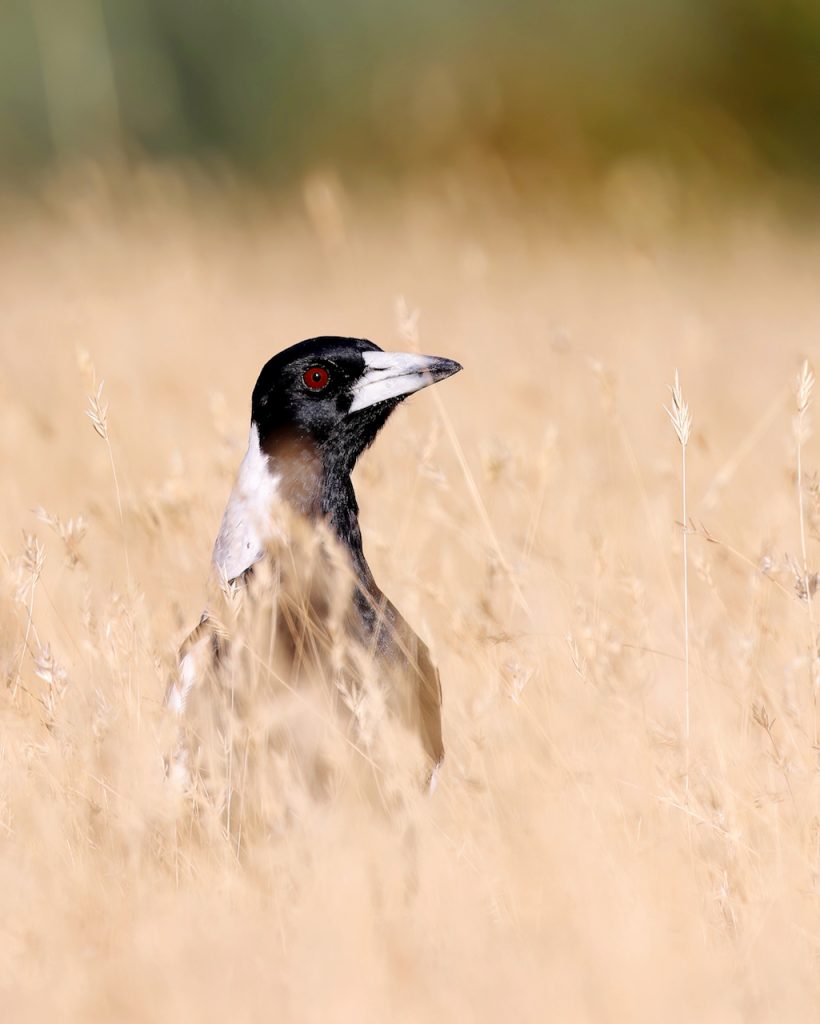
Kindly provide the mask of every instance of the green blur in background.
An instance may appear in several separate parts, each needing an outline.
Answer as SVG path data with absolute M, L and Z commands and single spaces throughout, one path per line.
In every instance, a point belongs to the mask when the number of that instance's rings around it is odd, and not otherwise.
M 608 0 L 549 2 L 530 0 L 343 0 L 232 0 L 4 0 L 0 6 L 0 177 L 19 184 L 38 179 L 38 173 L 80 158 L 133 161 L 170 159 L 219 164 L 276 185 L 322 165 L 393 177 L 456 161 L 490 159 L 542 169 L 554 180 L 593 174 L 630 154 L 673 162 L 677 170 L 734 181 L 772 175 L 813 184 L 820 176 L 820 4 L 814 0 Z

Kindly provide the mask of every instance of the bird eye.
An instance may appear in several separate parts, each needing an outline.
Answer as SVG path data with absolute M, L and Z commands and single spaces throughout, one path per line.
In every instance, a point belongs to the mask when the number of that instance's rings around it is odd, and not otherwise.
M 304 373 L 303 378 L 305 385 L 310 389 L 314 391 L 319 391 L 325 388 L 329 381 L 329 376 L 328 371 L 323 367 L 315 366 L 310 368 Z

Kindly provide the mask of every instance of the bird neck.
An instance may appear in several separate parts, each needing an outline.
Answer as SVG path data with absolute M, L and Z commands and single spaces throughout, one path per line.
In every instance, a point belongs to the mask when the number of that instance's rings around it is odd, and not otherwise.
M 361 531 L 358 518 L 358 505 L 349 471 L 337 466 L 328 467 L 323 477 L 321 502 L 322 518 L 330 527 L 349 554 L 358 583 L 354 589 L 353 602 L 359 616 L 363 639 L 369 644 L 373 639 L 380 645 L 385 634 L 395 622 L 396 613 L 394 608 L 385 597 L 375 580 L 364 554 Z
M 349 551 L 358 574 L 365 581 L 372 582 L 372 576 L 364 556 L 361 531 L 358 518 L 359 509 L 350 474 L 344 468 L 332 465 L 325 468 L 321 486 L 320 514 L 322 519 L 327 522 L 339 540 Z
M 359 509 L 350 474 L 356 459 L 347 457 L 346 453 L 324 447 L 308 437 L 291 432 L 279 432 L 264 439 L 261 444 L 262 450 L 268 457 L 269 472 L 277 481 L 276 496 L 311 522 L 325 522 L 349 552 L 356 572 L 365 588 L 372 593 L 378 591 L 363 552 L 362 539 L 358 518 Z

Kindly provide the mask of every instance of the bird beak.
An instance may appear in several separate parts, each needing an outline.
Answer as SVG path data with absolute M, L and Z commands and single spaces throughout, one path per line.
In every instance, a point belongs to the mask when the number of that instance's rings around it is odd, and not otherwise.
M 387 400 L 401 398 L 459 372 L 462 368 L 461 364 L 445 358 L 407 353 L 368 351 L 363 353 L 365 371 L 351 387 L 353 399 L 349 411 L 354 412 Z

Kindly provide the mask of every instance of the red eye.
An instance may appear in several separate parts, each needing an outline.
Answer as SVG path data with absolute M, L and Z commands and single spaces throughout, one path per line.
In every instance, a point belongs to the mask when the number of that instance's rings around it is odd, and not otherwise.
M 327 386 L 329 379 L 328 371 L 323 367 L 315 366 L 310 368 L 304 373 L 303 378 L 305 385 L 310 389 L 316 391 L 322 390 Z

